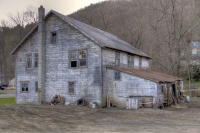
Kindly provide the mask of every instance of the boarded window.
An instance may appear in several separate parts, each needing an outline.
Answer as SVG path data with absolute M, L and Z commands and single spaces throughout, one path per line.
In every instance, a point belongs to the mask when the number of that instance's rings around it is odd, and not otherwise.
M 21 85 L 21 92 L 28 92 L 29 90 L 28 86 L 28 82 L 22 82 Z
M 38 54 L 36 52 L 34 55 L 34 67 L 37 68 L 38 66 Z
M 32 68 L 32 54 L 27 54 L 27 68 Z
M 51 35 L 51 43 L 56 43 L 56 39 L 57 33 L 56 32 L 52 32 Z
M 35 81 L 35 92 L 38 92 L 38 81 Z
M 76 67 L 82 67 L 87 66 L 87 51 L 85 50 L 81 50 L 79 51 L 70 51 L 70 66 L 71 68 Z
M 74 82 L 69 82 L 69 93 L 74 93 Z
M 134 67 L 134 56 L 128 55 L 128 66 L 133 67 Z
M 119 71 L 115 71 L 115 76 L 114 74 L 115 80 L 121 80 L 121 75 Z
M 120 64 L 120 53 L 116 51 L 115 54 L 115 64 L 118 65 Z

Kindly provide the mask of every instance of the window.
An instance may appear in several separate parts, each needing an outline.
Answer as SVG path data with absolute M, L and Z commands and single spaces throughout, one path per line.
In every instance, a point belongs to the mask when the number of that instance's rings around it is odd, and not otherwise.
M 35 81 L 35 92 L 38 92 L 38 81 Z
M 27 68 L 32 68 L 32 54 L 27 54 Z
M 139 61 L 139 67 L 142 68 L 142 58 L 140 56 Z
M 115 71 L 114 75 L 115 74 L 114 76 L 116 81 L 117 80 L 121 80 L 121 75 L 119 71 Z
M 56 32 L 52 32 L 51 35 L 51 43 L 56 43 L 56 39 L 57 33 Z
M 85 50 L 80 50 L 78 51 L 70 51 L 70 67 L 73 68 L 79 67 L 83 67 L 87 66 L 87 51 Z
M 38 66 L 38 54 L 36 52 L 34 55 L 34 68 L 37 68 Z
M 69 93 L 74 93 L 74 82 L 69 82 Z
M 29 91 L 28 86 L 28 82 L 21 82 L 21 92 L 28 92 Z
M 79 51 L 79 66 L 86 66 L 86 50 L 81 50 L 83 51 Z
M 38 54 L 36 53 L 29 53 L 31 54 L 27 54 L 27 67 L 28 69 L 37 68 L 38 66 Z
M 133 67 L 134 67 L 134 56 L 128 55 L 128 66 Z
M 115 64 L 118 65 L 120 64 L 120 53 L 116 51 L 115 54 Z
M 77 67 L 77 54 L 76 53 L 78 52 L 74 51 L 70 51 L 70 59 L 71 61 L 70 66 L 73 67 Z

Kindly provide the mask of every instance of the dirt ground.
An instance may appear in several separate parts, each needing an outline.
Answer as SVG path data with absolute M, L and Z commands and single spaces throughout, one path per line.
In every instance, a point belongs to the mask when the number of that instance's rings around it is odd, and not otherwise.
M 62 106 L 55 106 L 33 105 L 20 105 L 6 106 L 0 107 L 0 132 L 52 132 L 111 132 L 157 132 L 161 133 L 166 132 L 191 133 L 200 132 L 200 98 L 191 98 L 191 103 L 185 103 L 184 106 L 188 106 L 188 108 L 182 109 L 172 108 L 168 107 L 163 110 L 157 109 L 146 108 L 142 108 L 137 110 L 129 110 L 116 108 L 112 108 L 92 109 L 88 107 Z

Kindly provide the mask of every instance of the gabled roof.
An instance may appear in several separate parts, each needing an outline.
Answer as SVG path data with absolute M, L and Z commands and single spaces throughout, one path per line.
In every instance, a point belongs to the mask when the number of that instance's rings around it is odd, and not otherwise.
M 150 58 L 149 56 L 142 52 L 126 42 L 120 39 L 116 36 L 109 33 L 93 27 L 91 26 L 74 19 L 59 13 L 55 11 L 52 10 L 48 12 L 44 18 L 45 19 L 47 19 L 52 13 L 54 14 L 81 32 L 95 42 L 101 47 L 110 48 L 127 52 L 141 56 L 145 57 Z M 13 54 L 20 46 L 28 37 L 30 33 L 19 43 L 19 45 L 10 53 Z M 34 30 L 30 31 L 33 32 L 33 31 Z
M 182 81 L 183 79 L 173 76 L 158 72 L 149 70 L 138 70 L 136 69 L 122 68 L 114 66 L 107 66 L 105 67 L 109 68 L 123 72 L 129 74 L 139 77 L 150 80 L 155 82 L 164 83 L 172 83 L 176 81 Z

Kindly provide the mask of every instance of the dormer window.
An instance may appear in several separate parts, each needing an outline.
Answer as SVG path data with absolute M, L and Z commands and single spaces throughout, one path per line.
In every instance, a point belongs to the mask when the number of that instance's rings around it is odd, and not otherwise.
M 142 68 L 142 58 L 140 56 L 139 61 L 139 67 Z
M 130 55 L 128 55 L 128 66 L 133 67 L 134 67 L 134 56 Z
M 56 39 L 57 33 L 55 32 L 51 32 L 51 43 L 56 43 Z
M 115 54 L 115 64 L 118 65 L 120 64 L 120 52 L 116 51 Z

